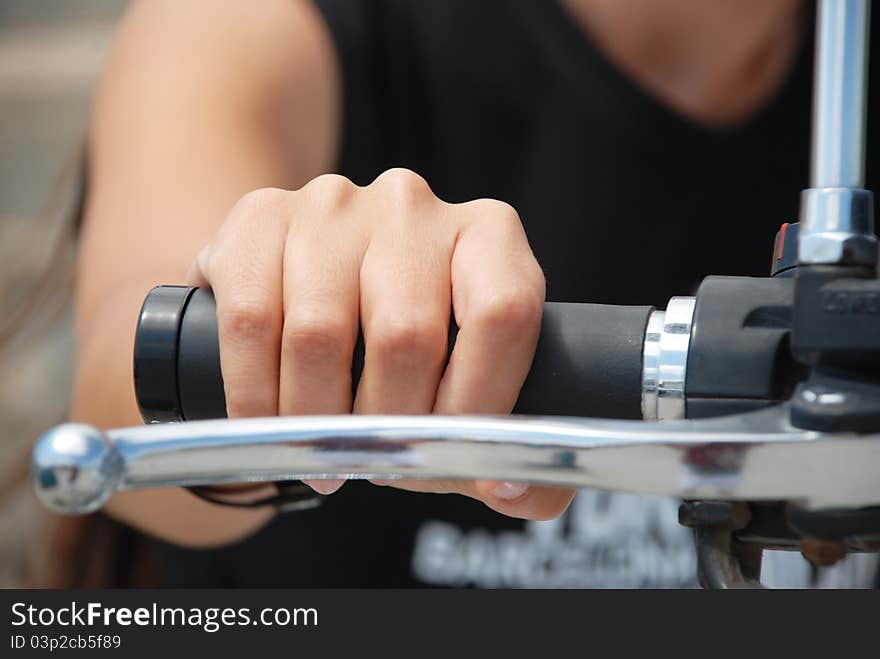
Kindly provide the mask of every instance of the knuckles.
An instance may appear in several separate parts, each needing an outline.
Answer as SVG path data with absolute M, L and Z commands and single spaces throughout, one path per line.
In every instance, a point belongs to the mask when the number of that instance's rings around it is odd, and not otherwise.
M 359 189 L 351 180 L 344 176 L 330 173 L 321 175 L 313 179 L 303 187 L 300 191 L 312 196 L 317 199 L 321 206 L 334 210 L 338 210 L 347 204 Z
M 256 221 L 263 221 L 268 218 L 287 223 L 299 217 L 306 223 L 330 221 L 339 216 L 345 207 L 356 201 L 359 210 L 356 215 L 366 222 L 375 212 L 370 210 L 380 198 L 384 201 L 372 210 L 387 214 L 387 203 L 402 209 L 433 201 L 439 201 L 424 178 L 411 170 L 403 168 L 392 168 L 383 172 L 366 188 L 361 188 L 345 176 L 331 173 L 318 175 L 296 191 L 268 187 L 254 190 L 243 195 L 235 204 L 229 214 L 229 224 L 249 227 Z M 411 219 L 409 213 L 403 213 L 403 218 Z
M 370 186 L 370 188 L 389 195 L 397 201 L 409 204 L 436 198 L 427 181 L 420 175 L 408 169 L 402 168 L 392 168 L 379 175 Z
M 282 340 L 284 349 L 293 355 L 295 359 L 312 365 L 336 364 L 351 360 L 354 340 L 354 331 L 348 323 L 330 318 L 307 317 L 301 315 L 286 319 Z
M 264 341 L 273 339 L 277 336 L 280 325 L 280 313 L 274 309 L 272 304 L 253 301 L 246 302 L 230 302 L 217 310 L 219 332 L 225 339 L 238 344 Z
M 474 301 L 471 313 L 471 323 L 482 331 L 493 334 L 521 334 L 539 328 L 543 312 L 545 288 L 542 275 L 526 281 L 519 286 L 484 293 Z
M 447 357 L 448 325 L 442 318 L 426 315 L 421 318 L 411 315 L 400 319 L 385 319 L 373 322 L 368 332 L 367 347 L 368 355 L 383 364 L 398 366 L 422 367 L 442 364 Z
M 509 226 L 519 228 L 521 227 L 521 221 L 518 213 L 512 205 L 506 202 L 490 198 L 483 198 L 468 202 L 465 205 L 470 207 L 479 217 L 486 221 L 496 221 Z
M 232 218 L 240 218 L 263 217 L 269 215 L 275 217 L 282 216 L 286 213 L 290 200 L 291 192 L 283 189 L 270 187 L 253 190 L 245 194 L 237 201 L 232 210 L 231 214 Z
M 296 211 L 304 206 L 317 206 L 331 213 L 337 212 L 348 203 L 359 189 L 351 180 L 339 174 L 324 174 L 314 178 L 297 191 L 292 191 L 270 187 L 257 189 L 244 194 L 234 205 L 229 215 L 231 222 L 248 224 L 256 220 L 263 220 L 273 218 L 287 223 L 298 215 Z M 306 213 L 302 215 L 312 220 L 317 216 L 327 216 L 323 213 Z

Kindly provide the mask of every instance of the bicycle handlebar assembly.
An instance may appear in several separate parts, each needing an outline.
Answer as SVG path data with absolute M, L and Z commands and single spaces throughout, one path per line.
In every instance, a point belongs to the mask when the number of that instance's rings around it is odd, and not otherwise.
M 141 313 L 135 348 L 135 391 L 146 426 L 103 432 L 71 423 L 48 431 L 33 452 L 32 480 L 39 499 L 56 512 L 83 513 L 98 509 L 116 490 L 313 478 L 473 478 L 657 493 L 684 498 L 679 522 L 694 529 L 701 584 L 715 588 L 759 586 L 761 548 L 799 548 L 809 557 L 823 547 L 837 553 L 880 550 L 880 284 L 871 192 L 864 189 L 864 141 L 869 2 L 865 0 L 819 0 L 811 187 L 802 193 L 801 224 L 783 225 L 775 241 L 771 278 L 707 277 L 693 298 L 672 298 L 664 312 L 648 307 L 547 303 L 535 359 L 514 411 L 533 417 L 351 416 L 218 420 L 226 416 L 214 300 L 210 290 L 174 286 L 158 287 L 149 293 Z M 359 379 L 364 347 L 360 341 L 353 357 L 353 383 Z M 457 330 L 450 328 L 450 351 Z
M 803 370 L 788 352 L 795 281 L 783 274 L 776 278 L 708 277 L 694 297 L 672 297 L 665 312 L 650 307 L 563 303 L 546 303 L 536 354 L 514 410 L 518 414 L 660 420 L 709 417 L 757 409 L 787 399 Z M 151 291 L 144 302 L 137 330 L 134 354 L 134 380 L 139 405 L 145 422 L 190 421 L 226 417 L 215 304 L 210 289 L 160 285 Z M 364 344 L 359 338 L 353 357 L 353 382 L 356 386 L 364 361 Z M 449 351 L 454 347 L 456 328 L 450 330 Z M 789 237 L 796 235 L 797 227 L 788 228 Z

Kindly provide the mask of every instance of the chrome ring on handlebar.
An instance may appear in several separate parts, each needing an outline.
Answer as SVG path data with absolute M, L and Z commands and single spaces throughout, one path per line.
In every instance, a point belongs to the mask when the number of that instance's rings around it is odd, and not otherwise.
M 673 420 L 686 418 L 685 388 L 687 363 L 695 305 L 695 297 L 675 297 L 670 300 L 666 311 L 654 311 L 649 318 L 646 331 L 643 353 L 641 409 L 644 420 Z
M 647 324 L 643 350 L 642 375 L 641 409 L 643 419 L 656 421 L 659 373 L 660 341 L 665 321 L 665 311 L 656 310 L 651 313 Z

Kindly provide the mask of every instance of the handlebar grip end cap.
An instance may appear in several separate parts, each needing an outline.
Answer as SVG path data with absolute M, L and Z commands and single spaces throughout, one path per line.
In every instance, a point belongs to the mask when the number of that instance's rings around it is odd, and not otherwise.
M 136 398 L 142 418 L 146 423 L 183 421 L 179 397 L 178 376 L 178 349 L 180 328 L 184 313 L 194 288 L 185 286 L 163 286 L 155 286 L 145 298 L 138 320 L 133 353 L 133 369 Z
M 45 433 L 38 441 L 33 451 L 31 461 L 31 478 L 33 490 L 40 501 L 53 511 L 64 514 L 85 514 L 98 510 L 114 493 L 123 473 L 123 461 L 105 434 L 96 428 L 85 424 L 70 423 L 57 426 Z

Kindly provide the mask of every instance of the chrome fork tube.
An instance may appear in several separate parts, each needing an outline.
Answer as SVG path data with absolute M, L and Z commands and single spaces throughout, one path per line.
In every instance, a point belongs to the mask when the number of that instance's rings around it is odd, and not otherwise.
M 866 110 L 870 4 L 868 0 L 820 0 L 817 17 L 812 144 L 811 187 L 802 193 L 799 241 L 799 264 L 875 265 L 877 260 L 877 243 L 874 231 L 872 194 L 864 188 Z

